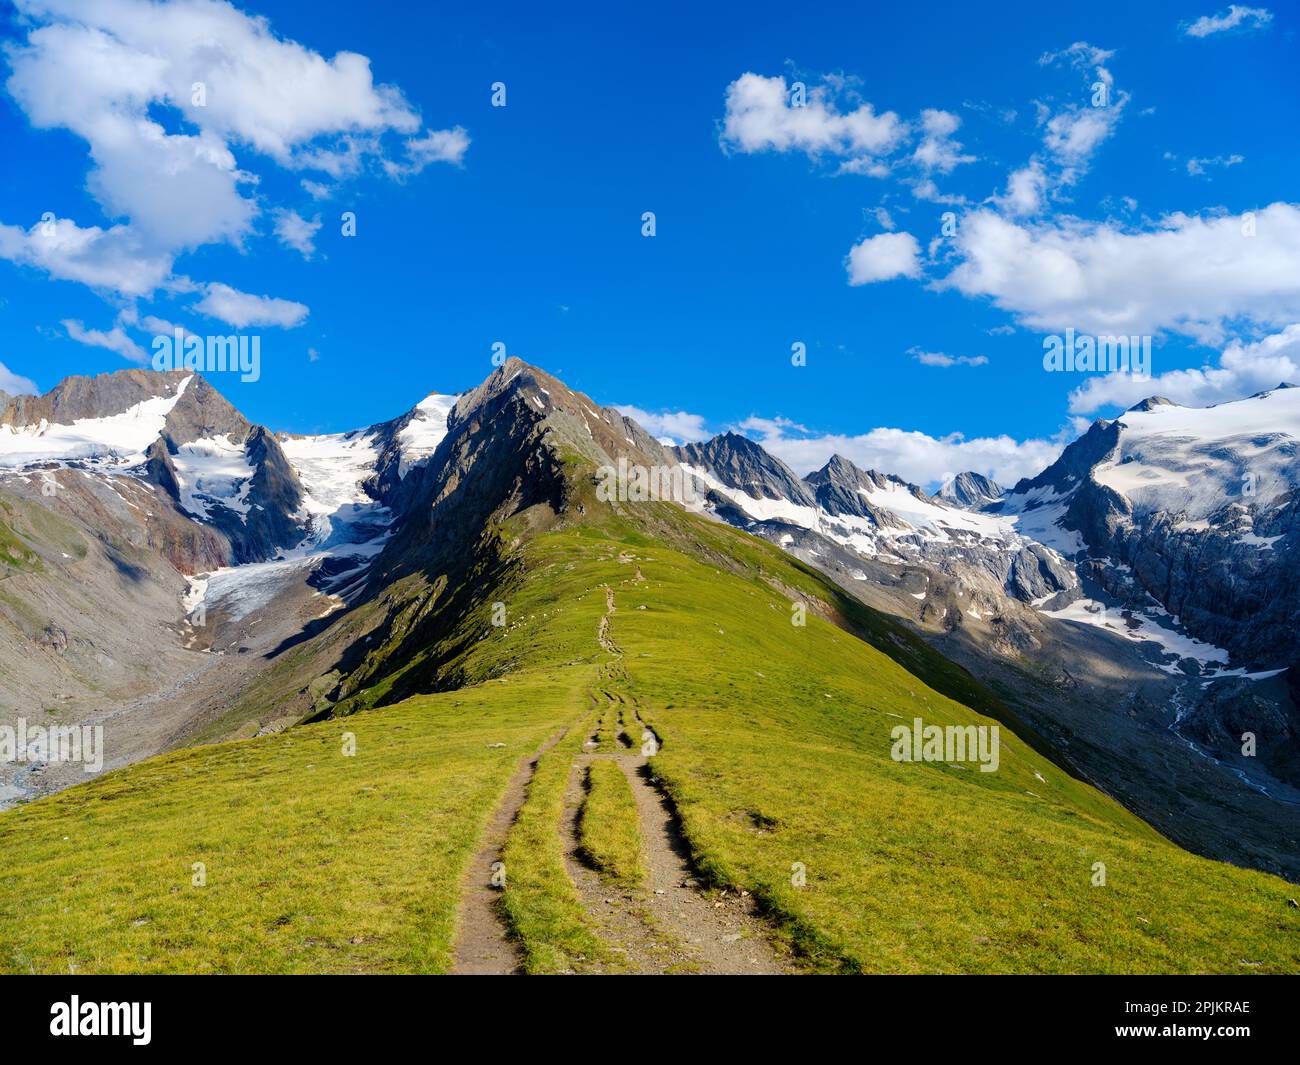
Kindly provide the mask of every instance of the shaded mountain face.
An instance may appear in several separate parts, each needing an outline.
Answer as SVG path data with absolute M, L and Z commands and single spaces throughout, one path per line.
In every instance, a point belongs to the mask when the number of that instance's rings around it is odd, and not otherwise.
M 671 455 L 640 428 L 616 411 L 599 409 L 589 398 L 574 392 L 557 379 L 512 357 L 475 389 L 460 396 L 447 414 L 445 436 L 407 487 L 406 517 L 393 543 L 385 551 L 379 568 L 388 573 L 396 560 L 414 554 L 445 561 L 466 548 L 466 538 L 509 515 L 538 508 L 537 520 L 546 522 L 565 509 L 572 491 L 571 478 L 564 475 L 564 465 L 577 463 L 589 471 L 612 467 L 620 460 L 645 467 L 671 461 Z
M 454 662 L 467 648 L 445 642 L 470 612 L 482 608 L 481 591 L 510 565 L 520 539 L 581 518 L 598 501 L 596 489 L 600 472 L 627 467 L 652 468 L 676 462 L 666 449 L 616 410 L 603 409 L 551 376 L 512 357 L 478 387 L 459 396 L 447 415 L 446 433 L 426 462 L 410 473 L 401 493 L 402 509 L 358 591 L 359 600 L 383 604 L 383 617 L 363 644 L 356 644 L 339 660 L 340 681 L 317 701 L 316 712 L 329 712 L 382 685 L 385 703 L 454 678 Z

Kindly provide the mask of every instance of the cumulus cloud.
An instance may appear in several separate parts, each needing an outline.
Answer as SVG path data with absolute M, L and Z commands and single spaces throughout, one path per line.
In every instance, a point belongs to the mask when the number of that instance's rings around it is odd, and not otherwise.
M 721 124 L 720 141 L 725 150 L 748 153 L 799 151 L 816 160 L 828 158 L 838 161 L 837 173 L 885 178 L 898 169 L 917 199 L 931 202 L 965 204 L 964 196 L 941 193 L 934 179 L 975 160 L 954 136 L 962 120 L 950 111 L 928 107 L 910 124 L 893 112 L 877 113 L 871 103 L 852 98 L 853 108 L 836 105 L 852 79 L 828 76 L 823 84 L 809 87 L 800 82 L 787 84 L 785 77 L 746 73 L 727 86 L 725 116 Z M 915 137 L 918 142 L 909 154 L 895 157 L 896 150 Z
M 704 416 L 683 411 L 665 411 L 653 413 L 631 405 L 614 404 L 615 409 L 634 420 L 653 436 L 660 439 L 668 439 L 675 443 L 695 442 L 708 439 L 712 434 L 706 429 Z
M 1027 165 L 1009 174 L 1005 194 L 996 201 L 1003 210 L 1013 215 L 1024 216 L 1037 214 L 1044 206 L 1048 185 L 1047 175 L 1040 160 L 1034 159 Z
M 0 224 L 0 257 L 46 270 L 50 275 L 131 297 L 147 296 L 167 280 L 178 254 L 215 242 L 240 247 L 253 232 L 260 206 L 250 191 L 259 179 L 236 159 L 236 151 L 268 159 L 288 170 L 316 171 L 335 180 L 357 173 L 373 159 L 385 171 L 393 142 L 402 154 L 401 174 L 414 173 L 435 161 L 461 162 L 469 139 L 462 128 L 422 131 L 422 119 L 397 87 L 376 83 L 366 56 L 343 51 L 330 58 L 276 34 L 266 18 L 247 15 L 223 0 L 16 0 L 24 36 L 2 47 L 11 72 L 4 86 L 36 129 L 66 129 L 87 144 L 91 168 L 85 186 L 115 226 L 83 228 L 68 220 L 26 231 Z M 276 235 L 306 255 L 311 235 L 285 213 L 277 215 Z M 327 187 L 305 179 L 308 192 Z
M 954 139 L 953 135 L 960 125 L 960 119 L 952 113 L 935 109 L 927 109 L 922 112 L 921 121 L 923 136 L 912 157 L 913 161 L 926 171 L 932 171 L 944 174 L 951 172 L 956 166 L 975 161 L 975 156 L 962 154 L 962 145 Z
M 119 321 L 111 330 L 105 331 L 86 328 L 81 321 L 65 319 L 61 323 L 70 339 L 82 344 L 103 348 L 116 353 L 131 362 L 143 365 L 148 362 L 148 356 L 144 349 L 128 336 Z
M 1171 214 L 1147 230 L 1122 229 L 1115 224 L 1066 219 L 1051 223 L 1020 224 L 985 208 L 965 215 L 954 242 L 960 262 L 938 286 L 954 288 L 969 296 L 985 296 L 1032 328 L 1059 330 L 1072 326 L 1080 332 L 1152 335 L 1166 331 L 1190 336 L 1204 343 L 1221 343 L 1229 323 L 1241 318 L 1263 327 L 1279 327 L 1300 319 L 1300 207 L 1277 202 L 1251 216 Z
M 52 219 L 35 223 L 28 231 L 16 226 L 0 224 L 0 258 L 42 270 L 53 279 L 78 282 L 95 289 L 131 297 L 147 296 L 160 287 L 170 274 L 173 260 L 169 253 L 147 249 L 136 231 L 122 224 L 105 230 L 95 226 L 82 228 L 69 219 Z
M 420 117 L 395 86 L 375 84 L 367 56 L 341 51 L 330 60 L 298 43 L 278 37 L 264 17 L 249 16 L 221 0 L 152 3 L 141 0 L 18 0 L 18 8 L 36 23 L 25 44 L 9 49 L 13 74 L 8 87 L 37 125 L 69 127 L 97 147 L 98 125 L 113 112 L 139 119 L 153 103 L 179 108 L 186 120 L 216 142 L 245 144 L 289 167 L 303 165 L 308 153 L 326 148 L 317 139 L 330 136 L 346 151 L 366 145 L 365 138 L 391 131 L 413 136 L 420 128 Z
M 0 392 L 6 393 L 10 395 L 35 395 L 39 394 L 37 387 L 30 379 L 15 373 L 2 363 L 0 363 Z
M 274 213 L 274 233 L 282 243 L 300 252 L 305 259 L 310 259 L 315 251 L 314 239 L 322 224 L 319 214 L 309 221 L 300 216 L 295 210 L 277 209 Z
M 309 309 L 303 304 L 283 299 L 246 293 L 221 283 L 211 283 L 206 286 L 204 297 L 195 305 L 194 310 L 225 322 L 239 329 L 249 326 L 267 326 L 291 328 L 300 324 L 308 317 Z
M 852 247 L 846 261 L 850 285 L 862 285 L 902 277 L 915 278 L 921 275 L 920 248 L 915 237 L 907 231 L 880 234 L 863 240 Z
M 1100 107 L 1077 107 L 1056 115 L 1047 121 L 1044 144 L 1059 160 L 1068 165 L 1073 173 L 1090 159 L 1100 144 L 1109 136 L 1115 125 L 1115 111 Z
M 1126 408 L 1152 395 L 1161 395 L 1185 406 L 1208 406 L 1246 397 L 1275 387 L 1282 382 L 1300 384 L 1300 324 L 1291 324 L 1281 331 L 1253 342 L 1233 341 L 1220 353 L 1216 364 L 1170 372 L 1146 379 L 1138 379 L 1126 374 L 1109 374 L 1089 379 L 1070 395 L 1070 411 L 1076 414 L 1088 414 L 1113 406 Z
M 1183 32 L 1188 36 L 1200 38 L 1236 29 L 1251 30 L 1262 28 L 1272 21 L 1273 15 L 1268 9 L 1243 6 L 1234 4 L 1221 14 L 1210 16 L 1201 16 L 1191 23 L 1183 25 Z
M 956 356 L 941 352 L 929 352 L 916 347 L 908 349 L 908 354 L 921 364 L 934 367 L 949 368 L 957 366 L 967 366 L 976 367 L 986 365 L 989 361 L 986 356 Z
M 937 485 L 961 472 L 971 470 L 1007 484 L 1040 472 L 1060 454 L 1062 441 L 1038 439 L 1018 441 L 1006 435 L 968 439 L 958 432 L 935 438 L 922 432 L 880 427 L 861 435 L 816 434 L 788 420 L 753 417 L 742 423 L 742 428 L 802 476 L 822 466 L 833 455 L 838 453 L 862 468 L 893 473 L 910 482 L 923 485 Z
M 893 111 L 877 114 L 869 101 L 843 113 L 837 109 L 827 85 L 808 88 L 802 107 L 793 102 L 784 76 L 765 77 L 748 72 L 727 86 L 726 110 L 721 133 L 722 144 L 730 150 L 746 153 L 800 151 L 812 156 L 831 155 L 866 160 L 891 152 L 903 138 L 905 125 Z

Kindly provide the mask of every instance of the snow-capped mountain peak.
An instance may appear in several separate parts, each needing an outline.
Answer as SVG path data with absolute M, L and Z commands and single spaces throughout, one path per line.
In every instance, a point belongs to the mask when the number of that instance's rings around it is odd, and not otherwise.
M 1023 481 L 989 510 L 1012 517 L 1026 534 L 1086 561 L 1087 573 L 1104 592 L 1132 611 L 1175 619 L 1189 635 L 1249 664 L 1268 665 L 1293 658 L 1300 594 L 1294 580 L 1294 559 L 1300 540 L 1300 391 L 1285 385 L 1248 398 L 1203 408 L 1181 406 L 1157 396 L 1142 402 L 1112 421 L 1098 421 L 1038 477 Z
M 953 505 L 974 509 L 982 508 L 1001 499 L 1007 490 L 989 478 L 971 471 L 965 471 L 945 481 L 937 493 L 938 497 Z

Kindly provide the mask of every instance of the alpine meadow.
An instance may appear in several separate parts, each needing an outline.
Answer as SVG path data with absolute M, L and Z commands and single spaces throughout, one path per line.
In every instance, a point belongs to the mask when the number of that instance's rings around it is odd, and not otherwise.
M 1280 1041 L 1300 960 L 1300 206 L 1294 200 L 1296 7 L 957 5 L 420 7 L 278 0 L 12 0 L 0 26 L 0 700 L 0 964 L 15 1044 L 246 1047 L 269 1000 L 294 1018 L 268 1047 L 372 1050 L 388 1016 L 468 1031 L 488 997 L 466 989 L 467 1011 L 431 1007 L 421 985 L 360 976 L 877 976 L 862 1006 L 837 1013 L 962 1049 L 984 1016 L 1016 1050 L 1061 1037 L 1097 1049 L 1135 1039 Z M 507 993 L 505 1035 L 540 1032 L 547 993 Z M 320 997 L 301 975 L 343 978 L 346 1009 L 312 1032 Z M 1088 982 L 992 981 L 988 977 L 1090 976 Z

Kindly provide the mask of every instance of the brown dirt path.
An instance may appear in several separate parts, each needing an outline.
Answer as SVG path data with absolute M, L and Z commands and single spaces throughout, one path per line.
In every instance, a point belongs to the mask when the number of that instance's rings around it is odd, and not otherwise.
M 527 786 L 541 757 L 559 742 L 568 729 L 562 729 L 551 737 L 533 754 L 522 759 L 486 829 L 481 846 L 462 878 L 457 940 L 453 953 L 452 973 L 460 975 L 505 975 L 519 972 L 521 960 L 517 944 L 510 938 L 497 908 L 501 890 L 492 885 L 493 864 L 501 861 L 507 834 L 526 798 Z
M 795 971 L 787 955 L 773 947 L 766 922 L 756 914 L 753 900 L 746 894 L 704 889 L 691 868 L 690 854 L 673 807 L 658 786 L 641 745 L 649 732 L 656 750 L 661 740 L 642 720 L 634 703 L 616 692 L 602 689 L 593 695 L 619 704 L 603 749 L 575 754 L 566 790 L 564 814 L 560 826 L 567 871 L 595 929 L 619 960 L 596 971 L 643 974 L 783 974 Z M 518 947 L 509 937 L 498 910 L 499 891 L 491 885 L 492 865 L 501 860 L 506 836 L 525 800 L 527 787 L 539 759 L 566 735 L 563 729 L 519 765 L 486 831 L 483 843 L 464 877 L 453 971 L 457 974 L 507 974 L 521 971 Z M 588 765 L 597 758 L 615 760 L 629 781 L 639 817 L 647 883 L 632 890 L 609 883 L 581 859 L 579 827 Z M 617 686 L 621 651 L 609 632 L 616 606 L 613 589 L 606 585 L 606 609 L 596 633 L 599 644 L 612 658 L 603 681 Z M 619 732 L 633 742 L 630 748 L 619 743 Z
M 703 889 L 691 868 L 690 856 L 670 803 L 656 787 L 647 761 L 637 753 L 611 752 L 575 756 L 569 782 L 563 826 L 566 865 L 579 896 L 599 933 L 623 961 L 616 971 L 647 975 L 676 974 L 738 974 L 771 975 L 793 972 L 792 964 L 769 942 L 767 925 L 756 913 L 751 897 Z M 583 784 L 588 765 L 598 759 L 616 760 L 629 780 L 637 807 L 647 881 L 643 888 L 631 890 L 611 884 L 585 863 L 580 854 L 579 819 L 585 792 Z

